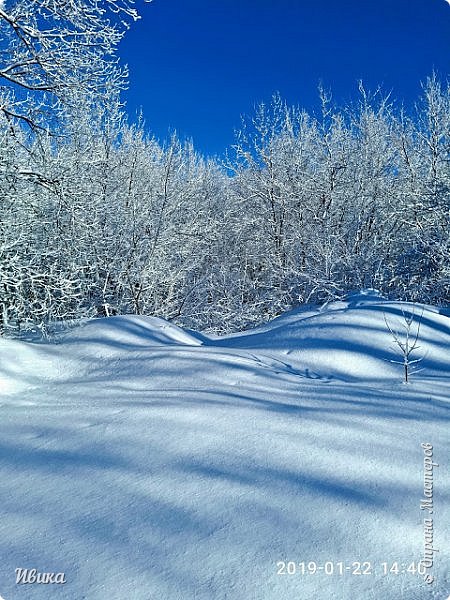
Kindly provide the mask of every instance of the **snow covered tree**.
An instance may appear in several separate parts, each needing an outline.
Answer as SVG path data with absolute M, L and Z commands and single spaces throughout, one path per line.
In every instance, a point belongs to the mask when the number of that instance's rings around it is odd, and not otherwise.
M 106 0 L 100 3 L 96 0 L 67 1 L 63 0 L 12 0 L 0 6 L 0 79 L 8 93 L 0 107 L 3 115 L 13 124 L 17 119 L 31 127 L 51 127 L 55 116 L 53 110 L 55 102 L 73 105 L 81 95 L 100 96 L 111 86 L 119 87 L 123 85 L 125 72 L 118 67 L 114 54 L 127 26 L 125 18 L 138 19 L 132 0 Z
M 92 223 L 89 216 L 95 194 L 90 178 L 83 179 L 87 157 L 97 165 L 96 149 L 83 155 L 97 135 L 102 140 L 118 112 L 119 93 L 125 82 L 126 72 L 118 67 L 115 50 L 127 27 L 126 20 L 138 18 L 130 0 L 119 0 L 68 2 L 61 0 L 36 0 L 29 2 L 11 1 L 0 5 L 0 124 L 3 146 L 0 162 L 5 174 L 1 213 L 0 250 L 1 254 L 2 318 L 3 326 L 19 327 L 28 323 L 42 325 L 48 320 L 92 314 L 90 291 L 95 284 L 91 255 Z M 115 142 L 115 132 L 109 135 L 110 145 Z M 107 181 L 108 173 L 104 173 L 103 181 Z

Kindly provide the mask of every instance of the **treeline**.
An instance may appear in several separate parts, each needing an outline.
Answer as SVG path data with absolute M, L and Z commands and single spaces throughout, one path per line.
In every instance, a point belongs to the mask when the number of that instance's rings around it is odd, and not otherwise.
M 407 114 L 379 95 L 368 95 L 361 86 L 359 103 L 337 110 L 323 92 L 320 117 L 287 105 L 276 95 L 270 105 L 260 105 L 244 124 L 225 160 L 203 158 L 191 145 L 173 137 L 163 145 L 145 133 L 145 125 L 128 125 L 117 102 L 87 102 L 61 109 L 56 132 L 14 123 L 4 114 L 0 122 L 0 328 L 12 332 L 31 325 L 44 328 L 53 320 L 128 313 L 162 316 L 184 326 L 207 331 L 230 332 L 267 320 L 294 306 L 339 297 L 351 290 L 374 286 L 389 297 L 441 304 L 448 304 L 450 287 L 450 90 L 434 76 L 428 80 L 414 114 Z

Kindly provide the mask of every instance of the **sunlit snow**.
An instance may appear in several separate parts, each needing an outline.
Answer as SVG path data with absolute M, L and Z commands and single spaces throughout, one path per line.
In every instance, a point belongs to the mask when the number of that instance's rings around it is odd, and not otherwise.
M 88 321 L 48 342 L 34 343 L 0 338 L 1 363 L 0 520 L 0 592 L 6 599 L 177 600 L 418 600 L 447 597 L 450 584 L 448 571 L 450 506 L 449 495 L 450 321 L 444 310 L 426 305 L 421 316 L 419 372 L 405 386 L 385 317 L 400 328 L 404 311 L 412 311 L 412 305 L 388 301 L 375 294 L 363 294 L 320 307 L 297 309 L 256 330 L 213 339 L 153 317 L 120 316 Z M 434 545 L 438 550 L 431 572 L 436 581 L 431 585 L 405 568 L 423 557 L 423 442 L 432 443 L 437 464 L 434 487 Z M 66 574 L 65 585 L 16 585 L 15 568 Z M 337 574 L 337 563 L 369 562 L 368 575 Z M 300 562 L 323 564 L 332 561 L 335 573 L 300 574 Z M 296 562 L 295 574 L 276 575 L 280 562 Z M 382 562 L 407 565 L 397 574 L 382 574 Z

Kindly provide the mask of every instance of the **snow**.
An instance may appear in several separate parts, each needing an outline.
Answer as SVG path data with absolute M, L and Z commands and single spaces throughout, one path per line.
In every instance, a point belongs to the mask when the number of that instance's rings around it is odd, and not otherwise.
M 449 484 L 450 320 L 439 307 L 414 307 L 417 319 L 423 310 L 418 353 L 423 359 L 409 386 L 402 383 L 402 366 L 390 361 L 398 358 L 384 317 L 401 329 L 402 313 L 414 310 L 412 305 L 390 301 L 367 291 L 324 306 L 298 309 L 252 331 L 212 339 L 154 317 L 120 316 L 88 321 L 44 344 L 0 338 L 0 394 L 1 428 L 0 455 L 1 535 L 0 594 L 6 599 L 169 600 L 418 600 L 447 598 L 450 587 L 448 570 L 450 506 Z M 424 545 L 422 498 L 424 442 L 433 444 L 434 470 L 434 559 L 432 584 L 425 583 L 422 576 L 405 573 L 382 575 L 382 562 L 416 563 L 423 557 Z M 307 574 L 277 575 L 277 561 L 332 563 L 371 562 L 372 573 L 367 575 Z M 66 574 L 66 584 L 15 584 L 15 568 Z

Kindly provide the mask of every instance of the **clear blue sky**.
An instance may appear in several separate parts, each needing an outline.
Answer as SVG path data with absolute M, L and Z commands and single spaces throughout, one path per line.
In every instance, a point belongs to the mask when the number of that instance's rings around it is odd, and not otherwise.
M 450 74 L 450 5 L 444 0 L 224 0 L 154 0 L 150 5 L 138 0 L 136 4 L 142 16 L 140 21 L 132 25 L 119 49 L 121 60 L 130 66 L 130 89 L 125 95 L 130 117 L 141 107 L 148 127 L 160 140 L 166 138 L 169 130 L 175 130 L 183 137 L 192 137 L 197 148 L 207 155 L 219 154 L 233 142 L 233 130 L 240 125 L 240 115 L 252 113 L 255 103 L 269 100 L 273 92 L 278 91 L 291 104 L 299 105 L 310 111 L 318 109 L 317 88 L 319 81 L 332 90 L 335 101 L 341 104 L 355 97 L 358 79 L 362 79 L 370 90 L 381 84 L 386 91 L 393 90 L 394 97 L 410 106 L 420 92 L 420 83 L 435 69 L 443 80 Z

